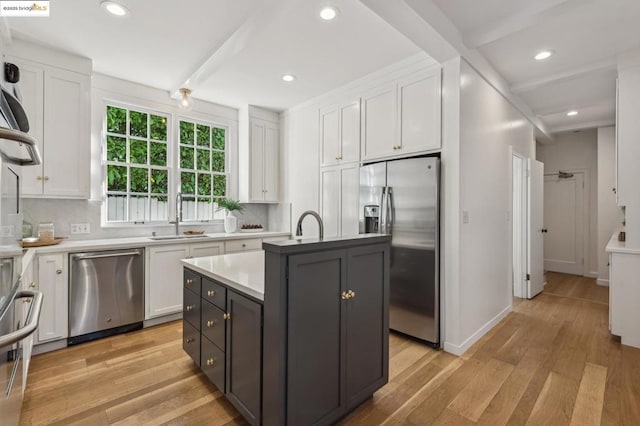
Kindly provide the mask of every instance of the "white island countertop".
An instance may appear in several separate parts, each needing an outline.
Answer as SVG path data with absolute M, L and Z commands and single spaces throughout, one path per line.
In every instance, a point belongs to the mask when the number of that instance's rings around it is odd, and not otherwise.
M 190 269 L 224 284 L 231 288 L 254 298 L 260 301 L 264 301 L 264 251 L 255 251 L 204 257 L 181 260 L 182 264 Z

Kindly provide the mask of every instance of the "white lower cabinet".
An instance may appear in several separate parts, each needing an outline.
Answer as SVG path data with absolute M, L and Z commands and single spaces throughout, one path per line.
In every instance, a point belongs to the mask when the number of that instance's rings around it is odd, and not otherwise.
M 145 297 L 145 319 L 153 318 L 175 313 L 182 312 L 183 299 L 182 276 L 183 270 L 180 260 L 185 258 L 218 255 L 224 253 L 224 242 L 213 242 L 209 243 L 200 243 L 149 247 L 148 252 L 147 289 Z
M 354 235 L 358 234 L 359 182 L 359 168 L 358 163 L 344 166 L 322 168 L 320 180 L 321 182 L 321 214 L 324 224 L 324 235 L 327 237 Z
M 30 336 L 23 340 L 22 348 L 23 352 L 23 392 L 26 388 L 27 384 L 28 373 L 35 336 L 32 333 Z M 28 264 L 23 266 L 24 270 L 22 277 L 22 290 L 33 291 L 36 287 L 33 269 L 33 261 Z M 24 303 L 23 304 L 22 319 L 21 323 L 26 324 L 27 319 L 33 300 L 23 299 Z
M 36 340 L 39 343 L 67 338 L 68 336 L 68 269 L 66 265 L 66 258 L 65 254 L 60 253 L 58 254 L 42 255 L 38 256 L 36 261 L 37 269 L 36 287 L 43 293 L 43 300 Z
M 610 330 L 613 335 L 621 336 L 621 344 L 640 348 L 640 330 L 637 326 L 640 322 L 640 311 L 637 307 L 637 302 L 640 298 L 640 285 L 637 278 L 640 270 L 640 254 L 631 253 L 612 252 L 610 256 L 609 302 L 610 322 Z

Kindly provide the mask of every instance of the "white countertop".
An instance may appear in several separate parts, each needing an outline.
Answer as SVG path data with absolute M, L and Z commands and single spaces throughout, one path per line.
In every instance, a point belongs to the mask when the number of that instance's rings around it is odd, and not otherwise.
M 615 232 L 609 241 L 606 247 L 606 251 L 612 253 L 640 254 L 640 249 L 636 248 L 632 248 L 626 247 L 626 242 L 622 242 L 618 241 L 618 232 Z
M 264 251 L 245 252 L 180 260 L 182 264 L 197 272 L 222 283 L 238 291 L 261 301 L 264 301 Z
M 114 238 L 110 239 L 84 240 L 66 240 L 56 245 L 40 247 L 35 248 L 35 252 L 38 254 L 62 252 L 72 252 L 94 250 L 108 250 L 113 249 L 145 247 L 163 245 L 189 244 L 193 243 L 253 238 L 267 238 L 285 236 L 289 236 L 290 232 L 265 232 L 239 233 L 234 233 L 230 234 L 222 233 L 216 233 L 206 234 L 206 237 L 195 237 L 176 239 L 153 240 L 148 237 Z

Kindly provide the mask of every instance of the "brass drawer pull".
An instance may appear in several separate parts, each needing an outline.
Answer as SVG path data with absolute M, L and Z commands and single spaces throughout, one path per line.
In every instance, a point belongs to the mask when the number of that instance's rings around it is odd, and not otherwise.
M 32 281 L 29 285 L 28 287 L 31 288 L 35 288 L 35 282 Z
M 207 296 L 210 297 L 214 297 L 216 293 L 214 290 L 208 290 L 207 292 Z
M 216 360 L 212 356 L 212 358 L 207 359 L 206 364 L 208 366 L 212 366 L 214 365 Z
M 354 298 L 355 298 L 356 294 L 354 291 L 350 290 L 346 291 L 343 291 L 341 294 L 341 299 L 344 300 L 348 300 Z
M 225 321 L 226 320 L 230 320 L 231 318 L 231 314 L 229 313 L 224 313 L 223 317 Z
M 187 305 L 186 307 L 186 311 L 188 312 L 194 309 L 195 307 L 195 305 Z
M 208 320 L 207 323 L 207 327 L 210 327 L 211 328 L 215 326 L 215 321 L 211 320 Z
M 186 341 L 187 344 L 191 344 L 191 343 L 195 342 L 195 338 L 188 338 Z
M 194 283 L 194 280 L 192 279 L 187 279 L 186 282 L 187 285 L 190 285 Z

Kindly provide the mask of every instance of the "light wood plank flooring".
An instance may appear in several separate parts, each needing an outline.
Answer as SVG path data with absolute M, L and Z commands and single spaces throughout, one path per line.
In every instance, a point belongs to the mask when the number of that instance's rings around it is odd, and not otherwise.
M 640 350 L 621 345 L 608 331 L 608 288 L 596 286 L 594 280 L 549 272 L 546 291 L 533 300 L 514 303 L 514 311 L 460 358 L 435 350 L 395 334 L 390 337 L 390 382 L 340 424 L 345 425 L 424 425 L 437 424 L 460 425 L 535 425 L 540 424 L 563 425 L 640 425 Z M 101 425 L 112 424 L 234 425 L 245 423 L 237 412 L 192 364 L 181 348 L 181 325 L 179 321 L 34 357 L 22 415 L 22 424 Z

